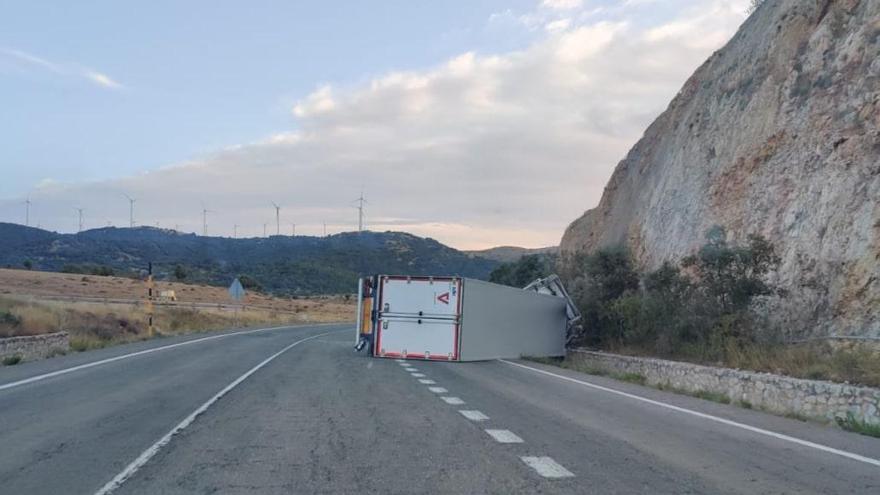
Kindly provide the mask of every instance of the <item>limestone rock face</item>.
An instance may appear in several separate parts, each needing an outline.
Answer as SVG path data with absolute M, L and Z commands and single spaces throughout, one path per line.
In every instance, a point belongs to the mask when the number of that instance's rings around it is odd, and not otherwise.
M 790 293 L 773 315 L 791 335 L 845 335 L 880 336 L 880 0 L 766 0 L 728 43 L 701 66 L 615 170 L 598 205 L 568 226 L 560 245 L 563 255 L 626 243 L 642 268 L 651 269 L 691 253 L 703 243 L 705 230 L 716 224 L 727 228 L 731 241 L 740 242 L 753 232 L 772 240 L 782 258 L 777 282 Z

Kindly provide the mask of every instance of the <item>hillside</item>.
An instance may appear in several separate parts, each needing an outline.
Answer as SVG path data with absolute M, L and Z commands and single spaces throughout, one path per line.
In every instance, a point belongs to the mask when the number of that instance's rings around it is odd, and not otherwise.
M 880 336 L 880 35 L 880 2 L 865 0 L 780 0 L 763 2 L 726 46 L 714 54 L 693 74 L 663 114 L 658 117 L 615 170 L 598 205 L 569 226 L 560 244 L 564 256 L 625 243 L 644 270 L 692 253 L 704 240 L 704 233 L 713 225 L 725 226 L 733 242 L 743 242 L 749 234 L 761 234 L 775 245 L 782 260 L 777 281 L 789 294 L 769 315 L 792 335 L 847 335 Z
M 21 268 L 28 259 L 36 270 L 61 271 L 101 266 L 110 267 L 117 274 L 141 273 L 152 260 L 157 280 L 172 280 L 176 265 L 182 265 L 186 282 L 226 286 L 236 276 L 246 275 L 265 290 L 279 295 L 349 293 L 355 291 L 357 274 L 378 272 L 414 275 L 457 275 L 485 279 L 498 262 L 468 255 L 432 240 L 398 232 L 343 233 L 324 238 L 303 236 L 236 239 L 198 236 L 148 227 L 95 229 L 76 234 L 59 234 L 8 223 L 0 223 L 0 266 Z
M 513 246 L 499 246 L 487 249 L 481 250 L 464 251 L 468 254 L 479 257 L 504 263 L 514 262 L 527 255 L 540 254 L 557 254 L 559 248 L 555 246 L 540 248 L 525 248 Z

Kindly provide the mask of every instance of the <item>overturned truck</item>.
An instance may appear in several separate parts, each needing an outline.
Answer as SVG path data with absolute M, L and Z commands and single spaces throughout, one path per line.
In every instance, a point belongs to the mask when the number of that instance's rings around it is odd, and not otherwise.
M 537 280 L 523 290 L 478 280 L 458 277 L 420 277 L 377 275 L 361 279 L 359 284 L 356 347 L 358 351 L 365 349 L 373 356 L 395 358 L 452 361 L 474 361 L 527 356 L 560 356 L 564 354 L 567 337 L 579 315 L 555 276 Z

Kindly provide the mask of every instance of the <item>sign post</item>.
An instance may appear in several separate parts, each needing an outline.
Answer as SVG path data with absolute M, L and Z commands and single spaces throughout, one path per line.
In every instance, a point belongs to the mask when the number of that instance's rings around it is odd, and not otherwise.
M 238 277 L 236 277 L 233 281 L 228 290 L 229 295 L 232 300 L 236 303 L 234 307 L 234 325 L 237 326 L 238 324 L 238 314 L 239 304 L 243 299 L 245 295 L 245 291 Z

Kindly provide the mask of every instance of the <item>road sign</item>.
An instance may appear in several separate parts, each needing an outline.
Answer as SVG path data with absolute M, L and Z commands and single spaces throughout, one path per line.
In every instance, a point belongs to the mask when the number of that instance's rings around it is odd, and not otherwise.
M 238 278 L 235 278 L 228 290 L 229 296 L 235 301 L 241 301 L 245 295 L 245 291 L 241 283 Z

